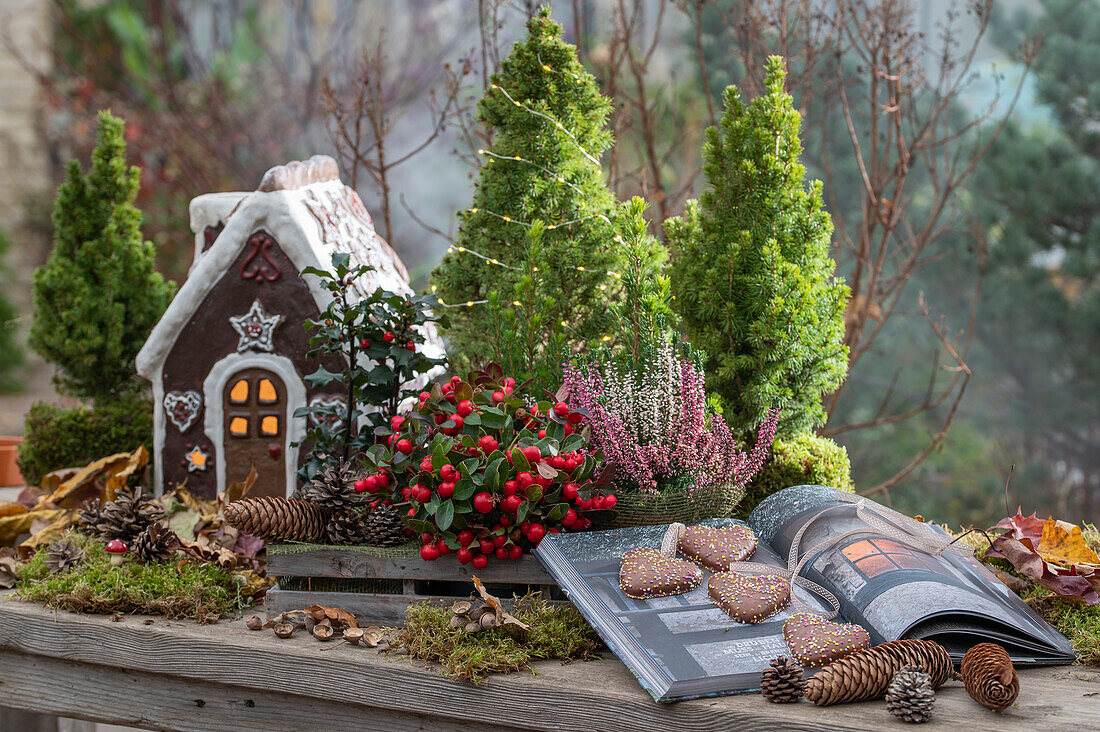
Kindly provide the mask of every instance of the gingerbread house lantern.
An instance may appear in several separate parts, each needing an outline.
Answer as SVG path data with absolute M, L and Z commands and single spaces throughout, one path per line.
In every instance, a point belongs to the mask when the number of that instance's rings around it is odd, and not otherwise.
M 242 480 L 254 464 L 259 476 L 252 495 L 287 496 L 296 486 L 296 470 L 307 456 L 294 444 L 304 439 L 306 419 L 293 417 L 296 408 L 313 403 L 342 404 L 342 395 L 313 387 L 303 379 L 320 364 L 305 357 L 309 339 L 303 321 L 318 316 L 331 298 L 315 277 L 299 275 L 305 267 L 329 268 L 335 251 L 350 254 L 353 264 L 369 264 L 375 269 L 354 285 L 360 295 L 379 287 L 411 295 L 408 272 L 392 248 L 376 232 L 358 193 L 341 183 L 334 159 L 317 155 L 306 162 L 294 162 L 268 170 L 255 193 L 213 193 L 195 198 L 190 205 L 191 227 L 195 234 L 195 256 L 187 279 L 137 356 L 137 371 L 151 382 L 154 399 L 154 478 L 157 491 L 185 481 L 194 492 L 211 498 L 232 482 Z M 442 355 L 442 344 L 433 330 L 424 348 L 433 356 Z M 328 370 L 342 369 L 344 364 L 321 362 Z

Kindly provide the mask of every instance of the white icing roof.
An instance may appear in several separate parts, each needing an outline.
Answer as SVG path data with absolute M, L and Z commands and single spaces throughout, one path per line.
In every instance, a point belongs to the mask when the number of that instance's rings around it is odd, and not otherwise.
M 381 287 L 400 294 L 412 294 L 407 270 L 394 250 L 375 232 L 372 220 L 357 193 L 339 180 L 335 161 L 326 156 L 315 156 L 308 161 L 291 163 L 269 170 L 256 192 L 229 195 L 240 200 L 224 220 L 226 225 L 208 251 L 197 255 L 188 277 L 143 346 L 136 359 L 138 373 L 150 380 L 156 379 L 167 356 L 189 319 L 237 258 L 252 234 L 262 229 L 272 236 L 299 272 L 306 267 L 329 268 L 333 252 L 350 253 L 352 262 L 375 267 L 352 286 L 360 296 Z M 192 203 L 192 227 L 198 235 L 210 222 L 195 213 L 208 207 L 220 214 L 229 206 L 227 193 L 197 197 Z M 323 311 L 331 300 L 326 290 L 320 287 L 316 277 L 304 277 L 319 309 Z M 423 348 L 430 356 L 443 356 L 442 341 L 430 323 Z

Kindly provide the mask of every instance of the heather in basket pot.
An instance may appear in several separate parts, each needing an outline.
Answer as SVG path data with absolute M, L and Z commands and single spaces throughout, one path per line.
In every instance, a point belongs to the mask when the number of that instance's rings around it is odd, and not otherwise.
M 485 370 L 471 373 L 466 380 L 456 376 L 419 394 L 418 404 L 411 414 L 393 417 L 390 428 L 376 431 L 387 443 L 367 450 L 362 459 L 380 475 L 393 474 L 394 481 L 379 481 L 371 475 L 355 485 L 357 490 L 377 494 L 392 491 L 392 503 L 408 506 L 406 523 L 422 537 L 421 557 L 429 561 L 454 551 L 459 562 L 483 569 L 491 559 L 517 559 L 538 544 L 546 534 L 589 528 L 593 519 L 616 505 L 616 496 L 604 494 L 597 478 L 597 458 L 581 432 L 587 412 L 554 400 L 534 401 L 521 398 L 522 387 L 493 363 Z
M 603 455 L 611 471 L 613 484 L 620 499 L 618 524 L 622 525 L 684 521 L 729 515 L 744 492 L 744 486 L 760 468 L 766 458 L 776 429 L 779 410 L 769 410 L 751 450 L 743 449 L 719 413 L 707 403 L 704 372 L 686 344 L 679 343 L 676 335 L 657 328 L 657 336 L 635 351 L 614 357 L 608 352 L 597 354 L 595 360 L 567 365 L 564 375 L 569 405 L 590 415 L 588 423 L 590 445 Z

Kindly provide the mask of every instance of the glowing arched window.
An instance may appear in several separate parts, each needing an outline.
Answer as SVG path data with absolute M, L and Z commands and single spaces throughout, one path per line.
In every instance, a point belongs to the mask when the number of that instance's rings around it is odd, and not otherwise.
M 230 422 L 230 434 L 236 437 L 244 437 L 248 435 L 248 418 L 241 416 L 233 416 Z
M 262 435 L 269 436 L 276 436 L 279 432 L 279 420 L 277 416 L 271 415 L 266 415 L 261 418 L 260 431 Z
M 249 393 L 249 383 L 247 379 L 241 379 L 232 385 L 229 396 L 231 403 L 238 404 L 243 404 L 247 402 Z
M 258 401 L 263 404 L 270 404 L 276 402 L 278 398 L 277 390 L 271 380 L 267 378 L 261 378 L 258 383 L 257 387 L 258 397 Z

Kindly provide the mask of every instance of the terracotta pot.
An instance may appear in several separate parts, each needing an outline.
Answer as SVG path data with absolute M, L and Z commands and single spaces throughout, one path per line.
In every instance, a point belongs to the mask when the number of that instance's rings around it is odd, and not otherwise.
M 15 486 L 23 486 L 25 482 L 17 464 L 17 447 L 22 442 L 22 438 L 0 436 L 0 487 Z

